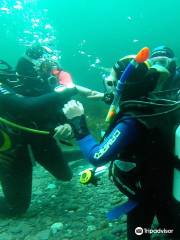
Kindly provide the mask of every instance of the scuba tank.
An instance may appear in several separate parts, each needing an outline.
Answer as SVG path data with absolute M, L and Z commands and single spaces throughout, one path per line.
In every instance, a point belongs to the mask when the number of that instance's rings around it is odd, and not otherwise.
M 179 125 L 176 130 L 175 135 L 175 153 L 176 161 L 174 170 L 173 183 L 173 196 L 179 203 L 180 201 L 180 125 Z

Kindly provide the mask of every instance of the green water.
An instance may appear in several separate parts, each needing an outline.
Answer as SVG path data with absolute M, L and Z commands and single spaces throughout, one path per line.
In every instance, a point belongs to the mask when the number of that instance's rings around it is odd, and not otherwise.
M 135 53 L 144 46 L 149 46 L 151 49 L 159 45 L 165 44 L 172 48 L 175 52 L 178 59 L 180 55 L 180 43 L 179 45 L 180 33 L 179 29 L 180 23 L 180 13 L 179 15 L 180 4 L 180 0 L 158 0 L 145 1 L 143 0 L 129 0 L 129 1 L 115 0 L 25 0 L 17 1 L 13 0 L 0 0 L 0 24 L 1 28 L 0 47 L 1 51 L 0 58 L 6 60 L 14 66 L 19 58 L 23 53 L 27 45 L 35 41 L 40 41 L 56 49 L 61 56 L 61 63 L 63 68 L 71 72 L 74 79 L 77 83 L 99 89 L 103 89 L 102 82 L 102 75 L 105 74 L 101 67 L 111 67 L 118 58 L 128 54 Z M 52 41 L 45 41 L 50 38 Z

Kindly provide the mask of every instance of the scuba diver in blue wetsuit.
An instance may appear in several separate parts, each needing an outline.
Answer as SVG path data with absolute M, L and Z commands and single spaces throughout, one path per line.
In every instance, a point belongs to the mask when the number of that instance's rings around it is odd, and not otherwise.
M 99 144 L 89 132 L 86 124 L 83 107 L 81 103 L 75 101 L 71 101 L 64 106 L 63 110 L 74 130 L 74 134 L 85 157 L 93 166 L 100 166 L 111 161 L 110 174 L 116 186 L 127 196 L 138 203 L 127 215 L 127 232 L 129 240 L 140 239 L 150 239 L 150 233 L 142 233 L 142 235 L 136 235 L 135 230 L 138 227 L 150 229 L 154 218 L 156 215 L 161 229 L 171 230 L 169 234 L 170 239 L 180 239 L 180 231 L 179 227 L 180 217 L 180 200 L 176 198 L 179 193 L 178 187 L 174 193 L 173 190 L 174 181 L 179 181 L 173 177 L 173 169 L 176 168 L 180 172 L 179 158 L 178 151 L 174 154 L 174 147 L 179 148 L 175 142 L 175 138 L 180 120 L 180 79 L 177 72 L 173 51 L 165 46 L 160 46 L 153 51 L 151 57 L 146 61 L 139 64 L 131 73 L 126 80 L 121 93 L 119 105 L 120 111 L 111 123 L 105 135 Z M 110 75 L 106 80 L 106 85 L 111 88 L 113 94 L 116 94 L 115 86 L 129 63 L 136 56 L 129 56 L 119 60 L 114 66 Z

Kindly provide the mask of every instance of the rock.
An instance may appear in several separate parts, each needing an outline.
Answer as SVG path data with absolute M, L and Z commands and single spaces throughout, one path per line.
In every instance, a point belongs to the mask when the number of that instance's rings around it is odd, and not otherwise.
M 87 216 L 86 219 L 89 223 L 93 223 L 97 220 L 96 219 L 95 217 L 90 215 L 91 216 Z
M 63 228 L 63 223 L 59 222 L 55 222 L 57 223 L 52 224 L 50 228 L 51 233 L 54 235 L 58 232 L 62 230 Z
M 109 221 L 108 225 L 111 229 L 113 226 L 114 225 L 110 222 Z
M 92 225 L 89 225 L 87 228 L 87 232 L 95 231 L 96 230 L 96 226 Z
M 81 207 L 79 205 L 73 204 L 69 203 L 71 204 L 67 204 L 65 207 L 67 211 L 76 211 Z
M 127 223 L 121 223 L 120 226 L 122 233 L 126 233 L 127 231 Z
M 50 197 L 53 199 L 57 198 L 56 197 L 56 195 L 54 194 Z
M 38 189 L 35 191 L 34 190 L 33 196 L 36 196 L 34 197 L 39 196 L 44 194 L 42 190 Z
M 28 219 L 35 218 L 39 215 L 39 211 L 38 210 L 36 206 L 36 208 L 32 206 L 30 210 L 30 212 L 29 210 L 26 214 L 26 216 Z
M 0 223 L 0 228 L 2 228 L 8 226 L 10 224 L 10 220 L 1 220 Z
M 48 240 L 50 235 L 50 230 L 42 230 L 44 231 L 40 231 L 40 232 L 36 234 L 35 239 L 40 240 Z
M 104 229 L 109 227 L 109 225 L 107 221 L 100 221 L 99 223 L 99 227 L 100 229 Z
M 123 223 L 118 226 L 113 228 L 111 232 L 112 232 L 113 235 L 117 236 L 121 236 L 121 234 L 126 232 L 126 224 Z
M 22 223 L 20 227 L 22 228 L 23 234 L 25 236 L 30 235 L 28 234 L 32 231 L 33 227 L 25 223 Z
M 107 233 L 108 234 L 103 234 L 103 235 L 100 240 L 114 240 L 114 235 Z
M 74 232 L 71 230 L 69 229 L 65 232 L 64 237 L 65 237 L 69 239 L 72 239 L 74 235 Z
M 124 214 L 120 219 L 122 223 L 126 223 L 127 221 L 127 215 Z
M 7 233 L 3 233 L 0 235 L 0 239 L 3 240 L 13 240 L 13 236 Z
M 18 226 L 12 227 L 11 226 L 10 231 L 12 234 L 17 234 L 22 232 L 22 225 Z
M 49 184 L 48 183 L 47 189 L 51 189 L 49 190 L 53 189 L 56 189 L 56 185 L 53 183 Z

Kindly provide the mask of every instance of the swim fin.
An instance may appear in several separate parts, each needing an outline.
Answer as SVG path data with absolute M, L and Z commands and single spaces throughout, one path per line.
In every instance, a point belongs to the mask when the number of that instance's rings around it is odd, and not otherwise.
M 138 205 L 138 202 L 132 200 L 128 200 L 128 201 L 124 203 L 119 205 L 120 206 L 117 206 L 111 210 L 111 211 L 107 213 L 107 217 L 109 220 L 113 220 L 121 217 L 125 214 L 129 213 L 132 210 Z

